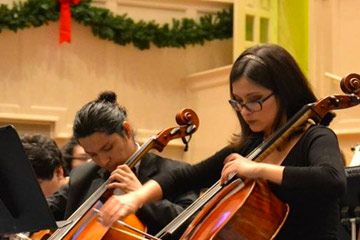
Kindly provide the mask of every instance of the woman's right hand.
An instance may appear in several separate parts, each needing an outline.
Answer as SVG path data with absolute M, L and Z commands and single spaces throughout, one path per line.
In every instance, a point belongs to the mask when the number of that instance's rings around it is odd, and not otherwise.
M 162 199 L 163 195 L 161 187 L 155 180 L 150 180 L 138 189 L 123 195 L 114 195 L 110 197 L 100 209 L 99 216 L 99 221 L 105 226 L 111 226 L 115 221 L 120 220 L 133 213 L 134 213 L 146 203 L 153 202 Z
M 220 183 L 222 184 L 226 183 L 229 179 L 229 175 L 233 173 L 240 177 L 244 177 L 252 179 L 256 179 L 259 178 L 270 181 L 277 184 L 281 184 L 283 177 L 283 172 L 285 167 L 269 163 L 256 162 L 246 158 L 238 154 L 234 153 L 228 156 L 224 161 L 224 166 L 221 175 Z
M 114 195 L 110 197 L 100 209 L 99 216 L 99 221 L 105 226 L 111 226 L 115 222 L 122 219 L 131 214 L 136 212 L 142 205 L 140 198 L 133 192 L 122 195 Z

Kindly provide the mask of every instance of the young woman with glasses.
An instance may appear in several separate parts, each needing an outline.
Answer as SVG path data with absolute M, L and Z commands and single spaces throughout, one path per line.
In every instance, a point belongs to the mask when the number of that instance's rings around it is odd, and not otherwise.
M 190 189 L 199 189 L 209 187 L 220 179 L 223 184 L 231 173 L 235 173 L 240 177 L 266 180 L 274 194 L 281 200 L 289 205 L 290 211 L 287 220 L 277 235 L 275 239 L 337 239 L 337 232 L 339 225 L 339 199 L 346 188 L 346 177 L 341 161 L 340 153 L 336 135 L 326 126 L 305 124 L 286 140 L 285 144 L 270 153 L 261 163 L 250 160 L 245 157 L 257 146 L 283 125 L 306 104 L 316 102 L 316 98 L 303 74 L 292 56 L 280 46 L 269 44 L 250 48 L 241 54 L 233 65 L 230 76 L 230 103 L 238 117 L 242 132 L 234 135 L 233 141 L 229 145 L 205 160 L 194 165 L 178 169 L 169 173 L 158 175 L 148 182 L 141 188 L 123 196 L 110 198 L 102 208 L 100 213 L 103 225 L 109 225 L 116 220 L 122 218 L 132 212 L 145 203 L 183 192 Z

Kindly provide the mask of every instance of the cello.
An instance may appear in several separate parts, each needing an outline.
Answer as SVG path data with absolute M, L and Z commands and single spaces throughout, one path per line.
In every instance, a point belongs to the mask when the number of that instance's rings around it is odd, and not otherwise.
M 280 201 L 271 191 L 266 181 L 246 179 L 243 181 L 233 174 L 227 185 L 222 186 L 219 181 L 211 187 L 199 198 L 160 232 L 155 236 L 162 238 L 172 234 L 182 223 L 201 209 L 182 236 L 180 240 L 219 239 L 253 239 L 257 240 L 274 239 L 286 220 L 289 212 L 288 205 Z M 342 79 L 341 84 L 341 88 L 347 95 L 340 95 L 336 94 L 321 99 L 315 103 L 307 104 L 282 127 L 273 133 L 266 141 L 261 144 L 246 157 L 261 163 L 270 153 L 284 142 L 292 133 L 306 122 L 311 121 L 315 124 L 319 124 L 328 125 L 332 118 L 331 111 L 333 110 L 349 108 L 360 104 L 360 75 L 356 74 L 351 74 Z
M 33 240 L 58 239 L 105 239 L 121 239 L 125 240 L 140 239 L 146 236 L 152 239 L 156 239 L 146 233 L 146 228 L 135 215 L 131 215 L 122 221 L 117 223 L 110 228 L 102 226 L 97 220 L 97 211 L 102 205 L 113 193 L 112 191 L 105 189 L 109 181 L 107 180 L 67 219 L 64 225 L 53 232 L 45 231 L 33 234 L 29 238 Z M 195 112 L 190 109 L 182 109 L 176 116 L 176 122 L 180 125 L 162 131 L 148 139 L 124 164 L 128 165 L 132 169 L 149 150 L 154 149 L 161 152 L 170 140 L 181 138 L 185 145 L 186 150 L 192 135 L 199 127 L 199 120 Z

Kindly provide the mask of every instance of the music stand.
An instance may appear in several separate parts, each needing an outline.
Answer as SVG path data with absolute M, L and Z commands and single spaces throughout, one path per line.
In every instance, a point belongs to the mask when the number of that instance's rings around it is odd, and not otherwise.
M 55 220 L 48 206 L 45 198 L 37 181 L 33 168 L 28 160 L 18 135 L 13 126 L 0 127 L 0 234 L 7 234 L 23 232 L 33 232 L 45 229 L 56 229 L 57 227 Z

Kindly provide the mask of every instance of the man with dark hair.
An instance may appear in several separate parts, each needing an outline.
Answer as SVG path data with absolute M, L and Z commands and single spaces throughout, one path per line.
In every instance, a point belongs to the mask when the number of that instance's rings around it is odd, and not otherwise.
M 153 176 L 163 172 L 167 172 L 188 164 L 161 157 L 153 153 L 146 152 L 132 169 L 125 163 L 131 156 L 139 151 L 139 145 L 134 136 L 134 131 L 130 122 L 128 121 L 126 109 L 117 102 L 117 95 L 113 92 L 109 91 L 100 93 L 98 98 L 86 104 L 76 113 L 73 126 L 73 134 L 77 141 L 91 158 L 91 162 L 78 166 L 71 171 L 70 178 L 70 182 L 60 189 L 58 192 L 47 199 L 51 210 L 56 220 L 68 219 L 75 212 L 79 209 L 84 209 L 84 204 L 90 197 L 94 198 L 92 194 L 108 180 L 107 188 L 116 191 L 120 190 L 125 193 L 133 191 L 140 187 Z M 195 200 L 198 196 L 198 191 L 188 191 L 181 195 L 177 196 L 170 196 L 160 201 L 145 205 L 135 214 L 146 227 L 149 234 L 156 234 Z M 171 239 L 179 239 L 181 231 L 179 231 L 173 235 Z
M 21 139 L 23 146 L 28 158 L 32 165 L 41 188 L 43 192 L 46 197 L 51 195 L 56 192 L 59 188 L 68 182 L 68 176 L 67 178 L 63 168 L 64 162 L 61 152 L 58 147 L 55 141 L 45 136 L 40 134 L 34 135 L 26 135 L 21 137 Z
M 64 166 L 66 171 L 70 174 L 70 173 L 73 168 L 85 163 L 91 161 L 91 157 L 87 154 L 86 153 L 82 146 L 80 145 L 75 137 L 71 137 L 68 142 L 65 143 L 61 150 L 62 152 L 65 165 Z

